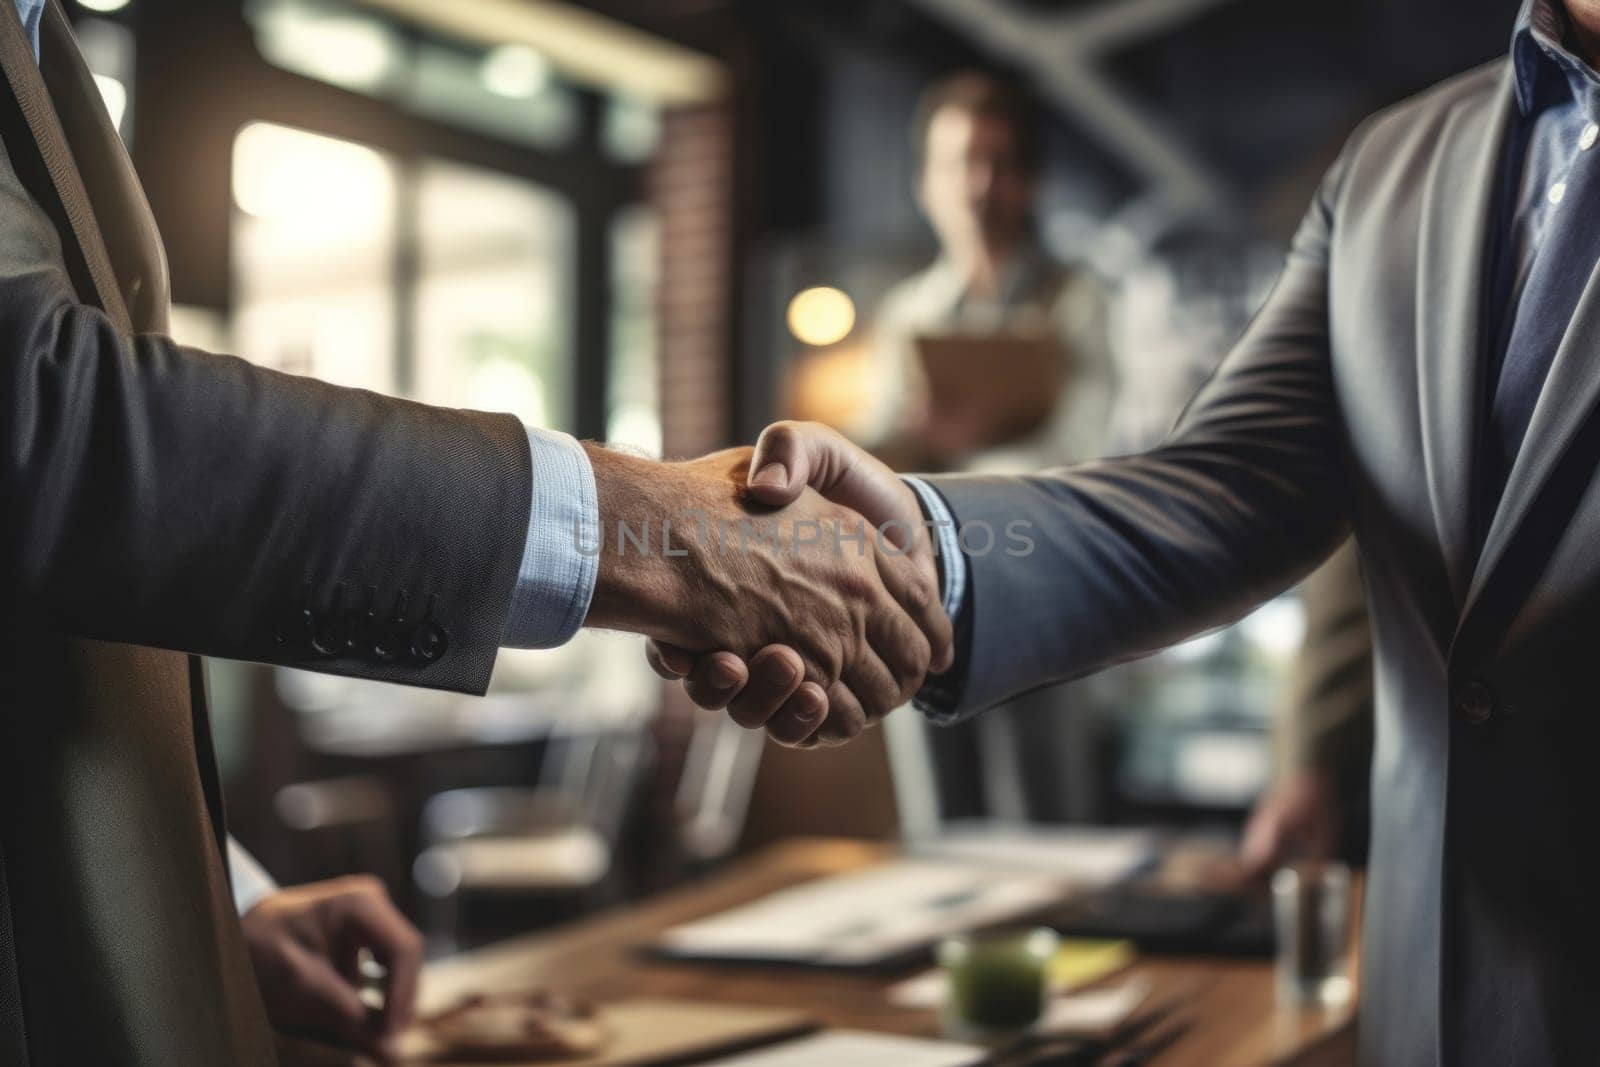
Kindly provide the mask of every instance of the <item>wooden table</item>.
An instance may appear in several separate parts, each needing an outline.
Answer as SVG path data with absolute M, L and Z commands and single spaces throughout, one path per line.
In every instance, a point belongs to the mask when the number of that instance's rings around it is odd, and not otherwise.
M 513 940 L 429 965 L 423 979 L 422 1010 L 445 1006 L 466 991 L 547 988 L 595 1000 L 648 996 L 804 1009 L 824 1025 L 938 1037 L 939 1025 L 935 1012 L 897 1008 L 888 1003 L 884 991 L 903 976 L 871 977 L 788 969 L 679 963 L 645 958 L 637 948 L 668 927 L 734 906 L 812 878 L 859 869 L 893 855 L 888 847 L 847 841 L 805 840 L 776 845 L 705 879 L 644 902 L 554 931 Z M 1143 957 L 1131 972 L 1146 975 L 1154 985 L 1153 999 L 1181 991 L 1192 993 L 1194 1026 L 1180 1042 L 1153 1062 L 1160 1067 L 1253 1067 L 1261 1064 L 1344 1065 L 1354 1061 L 1353 1009 L 1288 1011 L 1276 1008 L 1269 961 Z

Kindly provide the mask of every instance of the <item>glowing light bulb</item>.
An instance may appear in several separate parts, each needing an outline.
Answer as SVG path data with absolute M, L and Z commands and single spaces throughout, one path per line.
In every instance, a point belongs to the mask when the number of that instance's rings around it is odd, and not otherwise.
M 788 306 L 787 321 L 791 333 L 804 344 L 819 347 L 833 345 L 848 336 L 855 326 L 856 318 L 855 306 L 849 295 L 836 288 L 823 286 L 805 289 L 794 296 Z

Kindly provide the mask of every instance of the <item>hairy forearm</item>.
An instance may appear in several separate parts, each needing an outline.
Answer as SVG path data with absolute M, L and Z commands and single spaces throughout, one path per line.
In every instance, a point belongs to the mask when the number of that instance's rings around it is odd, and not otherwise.
M 586 626 L 639 633 L 691 648 L 703 645 L 707 631 L 715 629 L 717 605 L 725 605 L 735 596 L 724 572 L 731 561 L 718 555 L 704 534 L 706 525 L 743 512 L 742 492 L 735 477 L 742 474 L 745 452 L 730 457 L 724 477 L 708 477 L 704 463 L 693 465 L 656 462 L 586 443 L 595 474 L 600 517 L 600 543 L 585 550 L 599 549 L 598 576 Z

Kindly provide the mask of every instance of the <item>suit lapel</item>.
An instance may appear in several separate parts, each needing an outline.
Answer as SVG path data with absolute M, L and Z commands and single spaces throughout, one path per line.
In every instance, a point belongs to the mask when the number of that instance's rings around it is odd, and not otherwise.
M 49 0 L 41 24 L 41 71 L 57 116 L 69 144 L 94 214 L 117 288 L 123 298 L 134 330 L 141 332 L 166 332 L 170 299 L 167 266 L 160 236 L 137 174 L 74 37 L 69 20 L 56 0 Z
M 1584 470 L 1578 478 L 1553 479 L 1600 402 L 1600 366 L 1596 366 L 1594 338 L 1600 337 L 1600 266 L 1595 265 L 1542 388 L 1525 437 L 1508 476 L 1505 490 L 1492 520 L 1470 588 L 1461 623 L 1463 631 L 1484 610 L 1486 588 L 1507 566 L 1509 552 L 1534 515 L 1543 513 L 1547 522 L 1558 529 L 1546 530 L 1538 548 L 1528 548 L 1544 555 L 1554 550 L 1553 536 L 1566 528 L 1566 512 L 1547 510 L 1562 505 L 1572 507 L 1591 481 L 1593 472 Z M 1521 599 L 1501 605 L 1513 614 L 1522 607 Z M 1539 562 L 1530 558 L 1519 562 L 1533 567 Z M 1511 616 L 1499 620 L 1509 625 Z
M 80 295 L 102 308 L 120 329 L 131 333 L 132 324 L 77 165 L 14 5 L 0 2 L 0 67 L 45 169 L 63 213 L 68 232 L 62 235 L 74 243 L 86 267 L 86 282 L 92 291 Z
M 1472 500 L 1474 448 L 1480 415 L 1481 376 L 1485 352 L 1485 277 L 1503 154 L 1515 105 L 1508 63 L 1496 93 L 1485 102 L 1460 106 L 1447 116 L 1434 163 L 1425 180 L 1418 263 L 1418 352 L 1424 464 L 1432 509 L 1455 604 L 1459 607 L 1466 599 L 1473 567 Z

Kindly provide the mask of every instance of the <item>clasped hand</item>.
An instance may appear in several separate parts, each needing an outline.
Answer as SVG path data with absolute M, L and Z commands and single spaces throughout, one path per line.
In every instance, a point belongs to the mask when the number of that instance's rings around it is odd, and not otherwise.
M 911 698 L 930 674 L 947 670 L 953 657 L 951 627 L 940 600 L 935 556 L 914 491 L 886 467 L 825 426 L 781 422 L 767 429 L 753 452 L 742 448 L 695 462 L 723 467 L 735 483 L 744 482 L 749 499 L 777 509 L 786 522 L 833 521 L 866 528 L 866 537 L 843 546 L 843 552 L 794 553 L 793 567 L 775 566 L 771 556 L 740 556 L 742 563 L 757 570 L 754 583 L 732 582 L 721 598 L 729 618 L 741 619 L 742 632 L 719 642 L 700 638 L 690 646 L 655 637 L 647 652 L 652 667 L 666 679 L 683 679 L 692 701 L 707 709 L 724 709 L 745 728 L 764 728 L 777 742 L 793 746 L 842 744 Z

